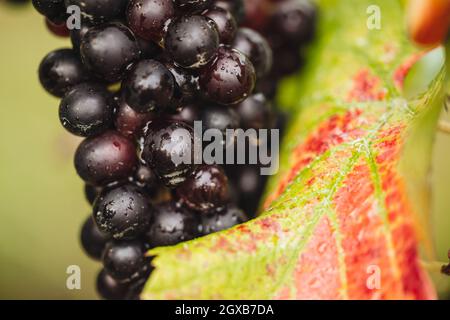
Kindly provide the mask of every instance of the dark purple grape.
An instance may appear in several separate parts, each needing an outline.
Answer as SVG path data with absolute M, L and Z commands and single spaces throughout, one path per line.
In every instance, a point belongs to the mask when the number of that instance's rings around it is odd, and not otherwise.
M 104 299 L 109 300 L 120 300 L 124 299 L 128 292 L 129 284 L 124 284 L 114 279 L 103 270 L 97 275 L 97 291 L 100 296 Z
M 72 87 L 89 79 L 89 75 L 76 53 L 70 49 L 59 49 L 48 54 L 42 61 L 39 67 L 39 78 L 42 85 L 49 93 L 60 98 L 72 88 Z
M 50 19 L 51 21 L 56 22 L 62 22 L 64 19 L 66 9 L 64 4 L 64 0 L 32 0 L 32 3 L 36 10 L 43 15 Z
M 108 82 L 114 82 L 122 79 L 128 66 L 133 62 L 140 57 L 140 52 L 139 45 L 131 30 L 122 24 L 118 23 L 109 23 L 93 27 L 89 29 L 82 39 L 80 51 L 84 63 L 94 74 Z
M 186 68 L 198 68 L 205 65 L 215 57 L 219 44 L 219 35 L 215 23 L 211 20 L 202 16 L 194 15 L 192 16 L 184 16 L 172 22 L 169 26 L 165 38 L 165 48 L 168 55 L 179 65 Z
M 146 239 L 151 247 L 168 246 L 175 245 L 179 243 L 193 239 L 199 235 L 199 220 L 196 214 L 192 213 L 175 202 L 171 201 L 160 204 L 155 207 L 155 218 L 149 230 L 146 234 Z
M 126 300 L 140 300 L 140 295 L 142 292 L 148 279 L 148 277 L 143 277 L 129 284 L 129 287 L 127 293 L 125 297 Z M 151 267 L 147 273 L 149 277 L 151 272 Z
M 65 95 L 60 104 L 59 109 L 59 116 L 61 124 L 72 134 L 85 137 L 95 135 L 105 131 L 111 127 L 113 123 L 114 113 L 114 105 L 111 93 L 106 89 L 98 85 L 84 83 L 74 87 Z
M 188 12 L 192 13 L 193 12 L 199 12 L 211 6 L 212 0 L 174 0 L 177 7 L 177 9 L 179 9 L 184 12 Z
M 88 183 L 94 185 L 105 185 L 109 183 L 126 179 L 133 174 L 135 168 L 138 162 L 136 152 L 136 147 L 131 141 L 114 131 L 108 131 L 100 135 L 88 138 L 83 141 L 78 148 L 75 155 L 75 166 L 78 173 L 83 180 Z
M 45 23 L 47 28 L 52 34 L 56 36 L 66 38 L 64 37 L 69 37 L 70 33 L 69 29 L 67 28 L 66 23 L 65 21 L 61 23 L 55 23 L 50 20 L 51 19 L 45 18 Z
M 156 43 L 161 44 L 164 37 L 166 27 L 175 14 L 174 4 L 172 0 L 131 0 L 128 5 L 126 12 L 127 20 L 129 26 L 137 36 L 147 40 L 151 40 Z
M 248 28 L 240 28 L 237 33 L 232 45 L 233 48 L 238 50 L 243 53 L 249 58 L 253 65 L 255 69 L 257 77 L 261 78 L 268 74 L 272 67 L 272 50 L 269 44 L 262 35 Z
M 212 3 L 216 6 L 222 8 L 232 13 L 238 24 L 239 24 L 244 20 L 245 16 L 245 10 L 244 1 L 242 0 L 216 0 Z
M 253 165 L 249 165 L 247 166 L 240 166 L 229 173 L 228 176 L 234 185 L 239 196 L 238 206 L 249 216 L 251 217 L 255 215 L 258 208 L 260 199 L 264 190 L 264 187 L 268 177 L 261 175 L 259 166 Z
M 127 73 L 126 77 L 122 85 L 122 90 L 125 100 L 131 108 L 142 113 L 154 111 L 161 111 L 168 107 L 171 103 L 173 98 L 175 87 L 175 79 L 169 70 L 161 63 L 155 60 L 142 60 L 134 65 L 131 70 Z
M 206 213 L 216 208 L 219 208 L 225 205 L 229 201 L 228 184 L 228 179 L 221 167 L 214 165 L 204 165 L 197 168 L 193 173 L 182 185 L 177 188 L 177 194 L 185 205 L 191 209 L 199 212 Z
M 315 31 L 316 9 L 314 5 L 309 1 L 286 0 L 277 5 L 272 17 L 270 24 L 270 32 L 279 37 L 284 39 L 289 45 L 293 46 L 304 43 L 305 41 L 309 41 L 313 36 Z
M 177 108 L 186 104 L 186 103 L 193 102 L 197 96 L 200 89 L 199 86 L 199 77 L 191 73 L 187 70 L 177 66 L 173 63 L 169 62 L 165 62 L 165 65 L 174 77 L 176 85 L 175 87 L 173 104 L 176 104 L 173 107 Z
M 208 99 L 212 101 L 223 105 L 236 104 L 247 98 L 253 92 L 256 77 L 254 67 L 248 58 L 243 54 L 237 50 L 221 47 L 218 51 L 218 58 L 201 70 L 200 79 L 200 85 L 203 92 Z
M 103 23 L 111 20 L 115 18 L 120 16 L 123 12 L 127 4 L 127 0 L 64 0 L 67 7 L 74 5 L 80 8 L 82 18 L 85 20 L 90 21 L 94 23 Z
M 244 212 L 234 205 L 230 204 L 216 211 L 202 216 L 202 234 L 205 235 L 225 230 L 248 221 L 248 219 Z
M 184 122 L 191 126 L 194 126 L 194 121 L 198 120 L 200 117 L 200 111 L 196 104 L 189 104 L 183 107 L 175 113 L 170 115 L 170 120 L 180 121 Z
M 148 199 L 141 189 L 136 186 L 129 184 L 111 188 L 103 191 L 96 200 L 94 205 L 93 214 L 95 221 L 100 230 L 117 240 L 128 240 L 135 239 L 147 229 L 152 218 L 152 208 Z
M 224 44 L 228 44 L 232 42 L 236 34 L 237 30 L 237 23 L 234 17 L 229 11 L 224 9 L 220 7 L 214 7 L 214 8 L 206 10 L 202 15 L 206 16 L 215 22 L 219 35 L 220 43 Z
M 100 260 L 105 246 L 109 239 L 107 235 L 103 233 L 99 230 L 91 216 L 90 215 L 85 222 L 82 228 L 81 233 L 81 243 L 84 250 L 92 259 L 96 260 Z
M 84 192 L 86 200 L 87 200 L 90 205 L 94 205 L 93 204 L 100 193 L 101 192 L 101 188 L 87 184 L 85 184 L 84 188 Z
M 140 278 L 146 271 L 149 267 L 149 263 L 145 257 L 145 249 L 143 244 L 139 241 L 135 240 L 136 241 L 111 241 L 107 243 L 103 253 L 103 262 L 106 272 L 116 280 L 122 282 L 130 282 Z
M 262 92 L 252 95 L 248 98 L 236 106 L 236 110 L 240 117 L 241 123 L 241 127 L 245 129 L 253 128 L 254 129 L 271 129 L 271 124 L 272 118 L 271 105 Z
M 143 129 L 148 122 L 154 118 L 154 115 L 150 113 L 139 113 L 132 108 L 125 102 L 124 98 L 118 97 L 118 107 L 117 114 L 115 122 L 115 127 L 121 134 L 130 139 L 136 139 L 143 134 Z
M 221 131 L 224 136 L 227 129 L 235 129 L 239 128 L 240 120 L 239 116 L 234 109 L 222 106 L 212 105 L 210 106 L 204 106 L 202 109 L 201 118 L 203 130 L 213 129 L 217 129 Z
M 159 120 L 153 122 L 148 126 L 142 154 L 143 158 L 163 182 L 167 187 L 175 187 L 181 185 L 194 168 L 194 136 L 192 128 L 185 123 L 166 120 Z

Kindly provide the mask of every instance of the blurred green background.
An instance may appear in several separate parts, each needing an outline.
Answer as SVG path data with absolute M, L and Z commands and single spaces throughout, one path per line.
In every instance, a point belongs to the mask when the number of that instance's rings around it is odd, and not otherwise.
M 96 274 L 100 268 L 99 264 L 91 261 L 83 254 L 78 241 L 80 226 L 91 211 L 83 196 L 83 185 L 73 169 L 73 154 L 79 140 L 66 133 L 60 126 L 57 113 L 58 100 L 45 93 L 40 87 L 37 75 L 37 68 L 42 58 L 53 49 L 70 46 L 69 40 L 54 37 L 47 32 L 42 17 L 33 11 L 31 5 L 23 9 L 9 7 L 0 2 L 0 219 L 0 299 L 87 299 L 96 298 L 94 286 Z M 445 261 L 450 242 L 450 136 L 438 133 L 434 157 L 432 183 L 434 189 L 432 222 L 438 260 Z M 78 265 L 81 269 L 81 290 L 67 290 L 66 285 L 66 268 L 71 265 Z M 437 280 L 441 293 L 450 290 L 450 281 L 438 275 Z M 444 112 L 442 116 L 450 121 L 450 116 Z

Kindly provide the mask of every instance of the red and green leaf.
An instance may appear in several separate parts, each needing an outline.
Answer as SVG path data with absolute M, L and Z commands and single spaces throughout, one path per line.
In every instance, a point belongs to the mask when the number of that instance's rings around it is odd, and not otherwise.
M 427 249 L 428 184 L 427 176 L 435 127 L 443 95 L 443 71 L 439 73 L 425 91 L 407 99 L 403 89 L 404 80 L 412 66 L 423 54 L 412 47 L 405 37 L 402 22 L 403 12 L 399 2 L 392 0 L 360 0 L 349 3 L 344 0 L 321 0 L 318 38 L 308 55 L 308 64 L 301 74 L 286 81 L 282 86 L 281 100 L 291 113 L 290 126 L 282 147 L 279 173 L 271 179 L 261 215 L 256 219 L 227 231 L 212 235 L 173 247 L 152 249 L 149 254 L 157 256 L 152 263 L 156 267 L 141 296 L 146 299 L 435 299 L 434 289 L 419 261 L 419 245 L 422 241 Z M 366 27 L 367 9 L 371 5 L 380 6 L 382 17 L 381 30 L 370 30 Z M 379 287 L 370 283 L 378 274 L 380 278 Z

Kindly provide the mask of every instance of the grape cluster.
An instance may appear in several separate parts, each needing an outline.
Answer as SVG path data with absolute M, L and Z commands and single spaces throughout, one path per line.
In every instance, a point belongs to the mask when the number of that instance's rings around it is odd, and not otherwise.
M 64 128 L 71 133 L 85 138 L 76 150 L 74 163 L 77 172 L 84 182 L 86 197 L 93 207 L 93 214 L 86 220 L 81 233 L 81 242 L 88 255 L 103 262 L 104 269 L 99 273 L 97 281 L 98 292 L 105 299 L 135 299 L 152 270 L 150 260 L 145 254 L 149 248 L 173 245 L 229 228 L 246 221 L 255 214 L 265 181 L 257 166 L 194 165 L 194 161 L 181 163 L 174 161 L 174 156 L 194 159 L 194 145 L 193 121 L 202 120 L 203 129 L 271 128 L 279 126 L 278 115 L 267 97 L 264 83 L 273 83 L 288 72 L 280 70 L 279 48 L 295 51 L 310 37 L 315 13 L 300 7 L 290 16 L 289 10 L 298 0 L 270 1 L 271 18 L 264 27 L 258 26 L 261 33 L 251 28 L 251 22 L 256 16 L 246 10 L 242 0 L 33 0 L 34 7 L 45 16 L 48 29 L 57 36 L 70 36 L 72 47 L 53 51 L 44 58 L 39 68 L 40 83 L 49 93 L 60 98 L 59 118 Z M 80 29 L 68 30 L 65 22 L 67 18 L 66 8 L 74 5 L 80 8 L 82 21 Z M 281 43 L 275 42 L 273 34 L 280 35 Z

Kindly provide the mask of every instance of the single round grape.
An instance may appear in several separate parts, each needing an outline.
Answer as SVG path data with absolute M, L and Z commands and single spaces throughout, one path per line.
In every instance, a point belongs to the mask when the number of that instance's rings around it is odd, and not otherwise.
M 186 104 L 194 101 L 197 97 L 199 90 L 200 92 L 199 84 L 199 80 L 198 76 L 192 73 L 187 70 L 177 66 L 172 62 L 164 62 L 165 65 L 172 74 L 175 80 L 175 87 L 173 103 L 172 104 L 175 109 Z
M 122 79 L 128 66 L 133 62 L 140 57 L 140 52 L 139 45 L 132 31 L 122 24 L 118 23 L 109 23 L 90 28 L 82 38 L 80 50 L 84 64 L 97 76 L 109 82 L 114 82 Z
M 175 81 L 173 76 L 167 68 L 161 63 L 155 60 L 142 60 L 135 64 L 127 74 L 125 79 L 122 84 L 122 90 L 125 100 L 129 106 L 138 112 L 144 113 L 154 111 L 161 111 L 168 107 L 171 103 L 173 98 L 175 87 Z
M 213 6 L 219 7 L 224 9 L 232 13 L 232 14 L 236 20 L 237 23 L 239 24 L 244 20 L 246 13 L 245 11 L 244 0 L 216 0 L 213 2 Z
M 229 199 L 228 184 L 228 180 L 222 168 L 216 165 L 202 165 L 196 169 L 193 173 L 182 185 L 177 188 L 177 194 L 186 206 L 193 210 L 203 213 L 207 213 L 213 209 L 221 207 L 227 203 Z
M 218 210 L 209 214 L 202 215 L 202 234 L 205 235 L 229 229 L 235 226 L 243 223 L 248 221 L 248 217 L 244 213 L 243 211 L 238 208 L 234 205 L 230 204 L 225 207 Z
M 272 16 L 270 27 L 270 31 L 274 34 L 282 38 L 292 46 L 293 45 L 301 44 L 310 40 L 313 36 L 315 31 L 316 9 L 314 5 L 309 1 L 286 0 L 276 6 L 276 9 Z
M 149 267 L 147 259 L 145 257 L 145 250 L 144 245 L 139 241 L 135 240 L 133 241 L 111 241 L 107 243 L 103 253 L 103 265 L 108 274 L 112 276 L 116 280 L 122 282 L 131 282 L 141 277 Z
M 174 16 L 175 12 L 174 6 L 172 0 L 131 0 L 128 5 L 126 12 L 127 22 L 129 26 L 137 36 L 147 40 L 151 40 L 158 44 L 162 43 L 167 25 Z
M 179 65 L 186 68 L 198 68 L 205 65 L 215 57 L 219 44 L 219 35 L 215 23 L 208 18 L 196 15 L 184 16 L 174 21 L 169 25 L 165 39 L 165 48 L 168 55 Z
M 245 129 L 253 128 L 254 129 L 271 129 L 272 114 L 271 105 L 262 92 L 252 95 L 248 98 L 236 106 L 236 110 L 240 117 L 241 123 L 241 127 Z
M 155 218 L 149 230 L 146 234 L 146 239 L 151 247 L 168 246 L 173 245 L 196 238 L 199 234 L 199 220 L 196 214 L 193 213 L 184 208 L 180 204 L 170 201 L 157 205 L 155 208 Z
M 103 269 L 97 276 L 97 291 L 100 296 L 104 299 L 109 300 L 121 300 L 125 298 L 128 292 L 129 284 L 121 283 L 113 278 Z
M 200 77 L 200 85 L 205 97 L 214 102 L 224 105 L 236 104 L 246 99 L 252 92 L 254 88 L 256 76 L 254 67 L 248 58 L 242 53 L 236 50 L 222 47 L 218 51 L 217 59 L 201 70 Z
M 240 120 L 239 116 L 235 110 L 227 107 L 214 105 L 209 105 L 211 106 L 206 106 L 202 109 L 201 118 L 203 130 L 213 129 L 217 129 L 221 131 L 224 136 L 227 129 L 235 129 L 239 128 Z
M 253 65 L 255 69 L 257 77 L 261 78 L 268 74 L 272 67 L 273 58 L 272 55 L 272 50 L 270 46 L 263 36 L 256 32 L 248 28 L 240 28 L 237 33 L 232 45 L 233 48 L 238 50 L 243 53 L 249 58 Z
M 140 113 L 136 111 L 132 108 L 126 103 L 124 98 L 120 97 L 118 99 L 118 107 L 117 114 L 115 122 L 115 127 L 121 134 L 130 139 L 136 139 L 143 134 L 143 129 L 148 122 L 154 118 L 154 115 L 150 113 Z
M 241 166 L 232 172 L 230 172 L 228 176 L 234 185 L 239 196 L 238 206 L 249 216 L 251 217 L 256 214 L 261 196 L 264 190 L 264 187 L 268 177 L 261 175 L 259 166 L 253 165 L 248 165 L 246 166 Z
M 93 185 L 105 185 L 112 182 L 124 180 L 133 174 L 135 168 L 138 163 L 135 144 L 115 131 L 108 131 L 98 136 L 90 137 L 84 140 L 77 149 L 75 155 L 75 165 L 77 172 L 84 181 Z
M 191 12 L 198 12 L 203 10 L 207 8 L 211 5 L 212 1 L 213 0 L 174 0 L 178 10 L 179 8 L 181 11 L 193 13 Z
M 106 244 L 109 240 L 108 236 L 99 230 L 91 216 L 90 215 L 85 222 L 82 228 L 81 233 L 81 243 L 84 250 L 92 259 L 96 260 L 100 260 Z
M 80 10 L 82 18 L 89 21 L 96 23 L 103 23 L 111 20 L 121 15 L 125 9 L 128 0 L 65 0 L 66 7 L 73 6 L 77 6 Z
M 135 239 L 147 229 L 152 219 L 152 208 L 148 199 L 141 189 L 136 186 L 129 184 L 125 184 L 105 190 L 101 193 L 95 202 L 93 211 L 93 215 L 96 223 L 100 230 L 117 240 L 130 240 Z
M 100 193 L 101 192 L 101 188 L 87 184 L 85 184 L 84 188 L 84 192 L 86 200 L 87 200 L 90 205 L 94 205 L 93 204 Z
M 70 49 L 59 49 L 48 54 L 42 61 L 39 67 L 39 78 L 42 85 L 46 90 L 46 91 L 55 96 L 61 97 L 72 88 L 72 87 L 89 79 L 89 75 L 76 53 Z
M 153 170 L 166 186 L 173 188 L 181 184 L 185 180 L 195 167 L 194 162 L 194 138 L 193 129 L 185 123 L 166 120 L 160 120 L 150 123 L 147 129 L 147 135 L 145 139 L 142 157 Z
M 64 37 L 69 37 L 70 33 L 69 29 L 67 27 L 65 22 L 59 23 L 58 24 L 51 21 L 50 19 L 46 18 L 45 21 L 46 26 L 49 31 L 56 36 L 66 38 Z
M 36 10 L 40 13 L 48 18 L 52 21 L 57 22 L 62 22 L 64 19 L 65 14 L 66 10 L 64 3 L 64 0 L 32 0 L 32 3 Z
M 72 134 L 85 137 L 95 135 L 105 131 L 112 127 L 114 116 L 114 105 L 112 95 L 107 89 L 97 85 L 84 83 L 74 87 L 65 95 L 60 104 L 59 109 L 59 116 L 61 124 Z
M 231 13 L 227 10 L 220 7 L 213 7 L 213 8 L 206 10 L 202 15 L 206 16 L 215 22 L 219 35 L 220 43 L 224 44 L 228 44 L 232 42 L 236 34 L 238 28 L 237 23 L 235 19 Z

